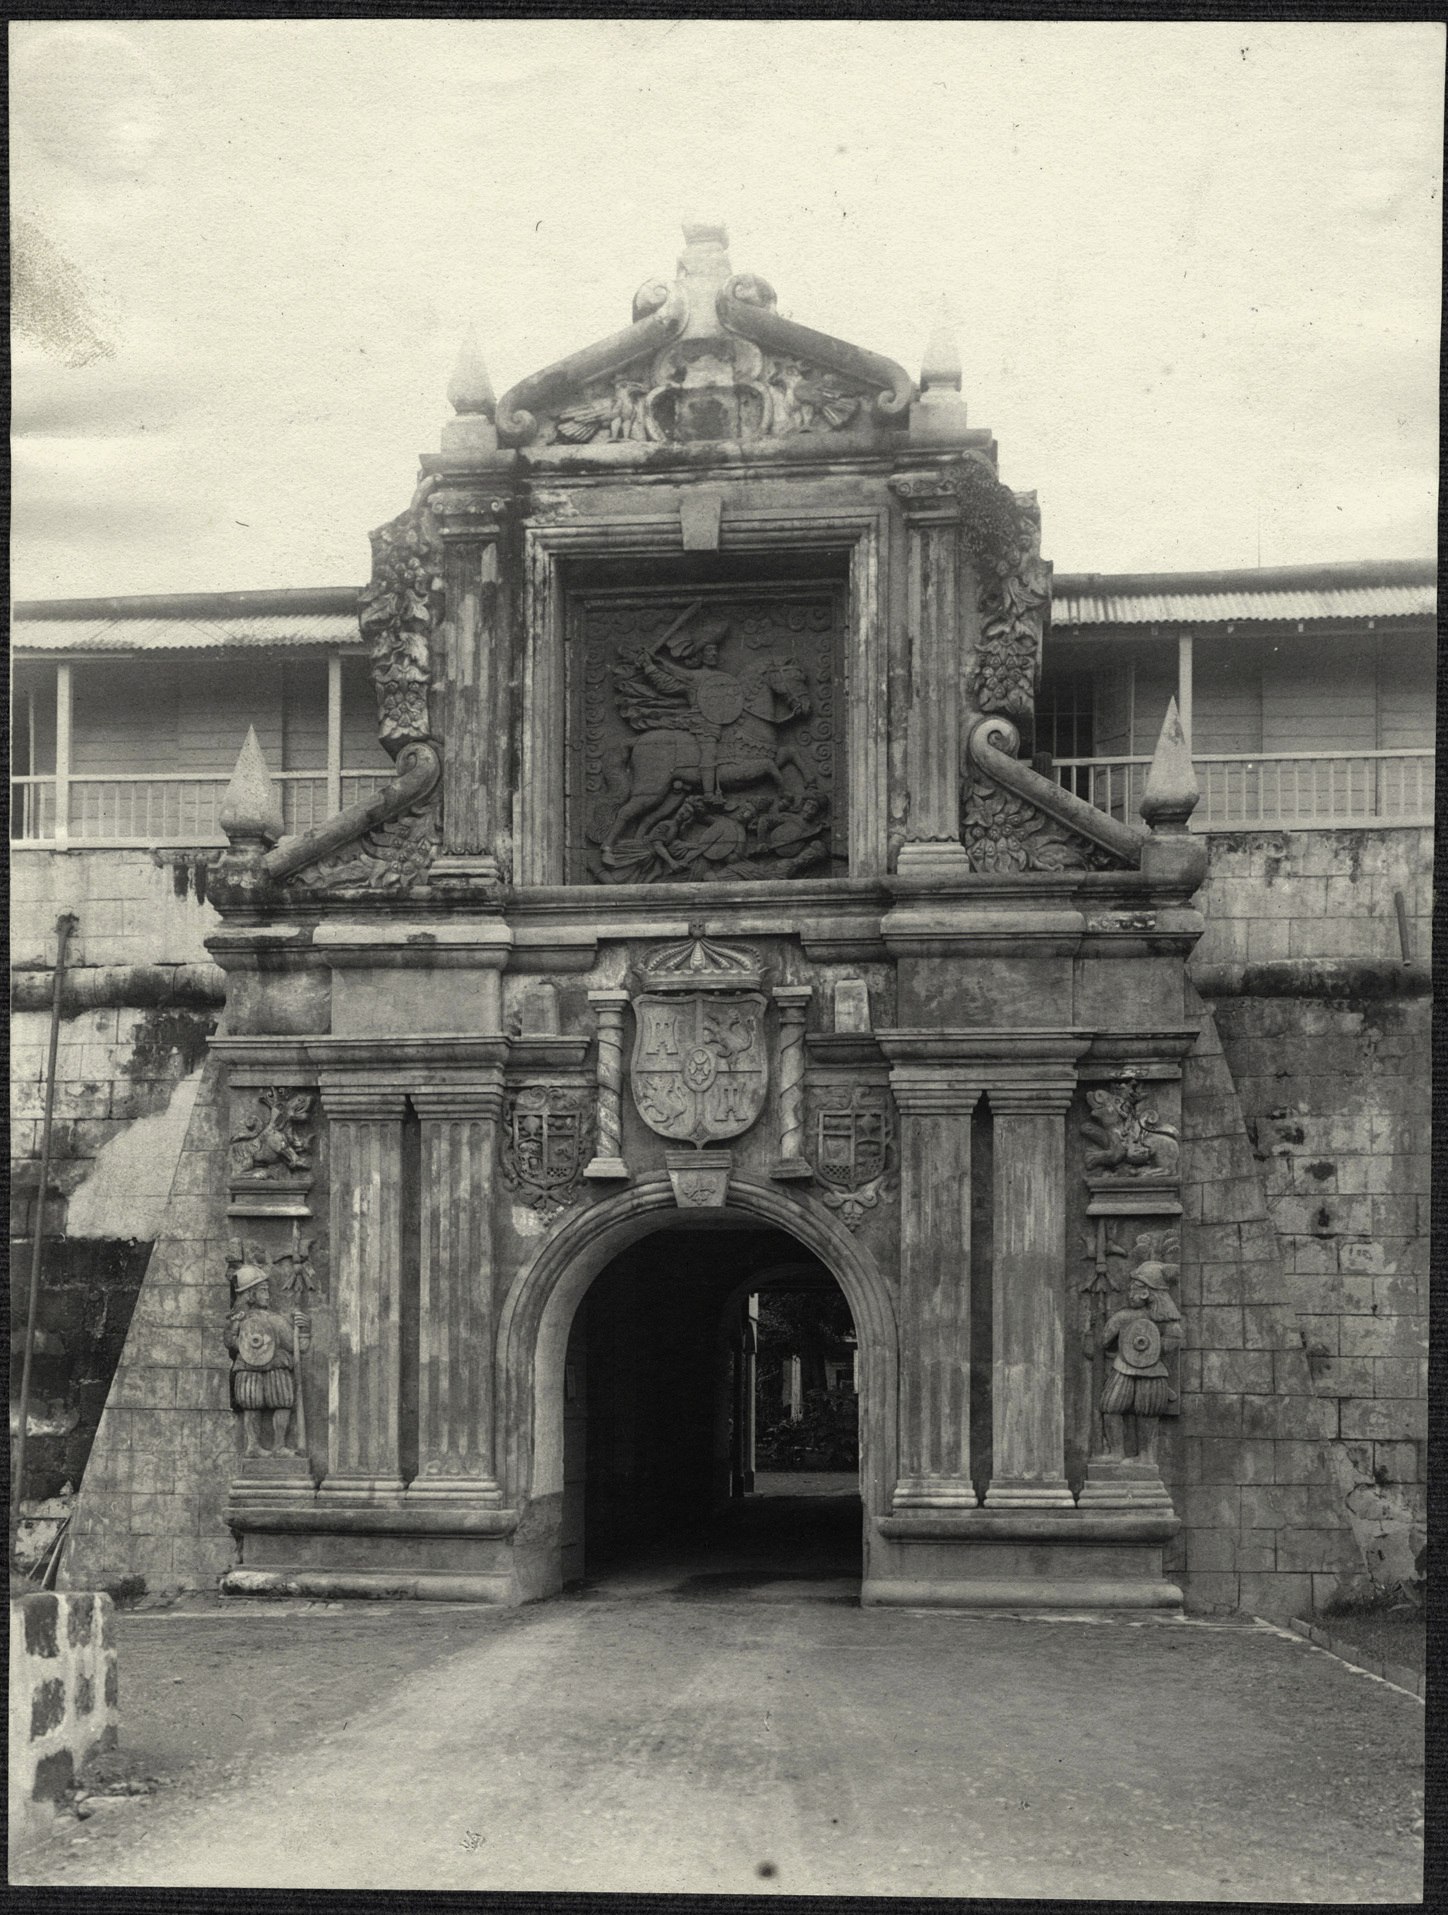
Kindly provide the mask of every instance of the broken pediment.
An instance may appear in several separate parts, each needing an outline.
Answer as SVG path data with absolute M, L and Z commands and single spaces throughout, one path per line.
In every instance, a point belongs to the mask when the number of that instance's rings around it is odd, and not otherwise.
M 903 368 L 886 358 L 780 317 L 773 288 L 757 275 L 732 273 L 723 226 L 689 225 L 675 281 L 647 283 L 635 297 L 631 327 L 518 383 L 497 404 L 496 427 L 500 444 L 568 449 L 633 443 L 654 444 L 823 438 L 872 439 L 882 431 L 905 429 L 915 390 Z

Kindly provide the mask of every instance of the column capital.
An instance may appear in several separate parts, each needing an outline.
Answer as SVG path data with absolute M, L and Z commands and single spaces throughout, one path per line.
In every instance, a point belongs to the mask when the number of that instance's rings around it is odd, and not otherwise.
M 330 1118 L 365 1121 L 400 1121 L 406 1116 L 407 1092 L 394 1085 L 335 1078 L 323 1073 L 319 1086 L 323 1109 Z
M 631 1001 L 630 994 L 627 990 L 615 987 L 590 990 L 587 994 L 587 1001 L 599 1012 L 615 1009 L 620 1011 L 627 1007 Z
M 501 1081 L 493 1080 L 488 1082 L 431 1084 L 425 1087 L 412 1087 L 407 1094 L 418 1117 L 425 1122 L 448 1120 L 497 1120 L 501 1113 L 503 1093 Z
M 1033 1114 L 1052 1114 L 1064 1116 L 1071 1104 L 1075 1091 L 1075 1084 L 1072 1080 L 1064 1082 L 1015 1083 L 1007 1085 L 987 1085 L 987 1094 L 993 1115 L 998 1116 Z
M 984 1088 L 980 1073 L 963 1069 L 957 1064 L 947 1059 L 893 1065 L 890 1072 L 890 1085 L 902 1115 L 937 1115 L 948 1114 L 971 1115 Z
M 813 987 L 809 985 L 782 985 L 773 987 L 770 994 L 782 1012 L 802 1017 L 813 994 Z

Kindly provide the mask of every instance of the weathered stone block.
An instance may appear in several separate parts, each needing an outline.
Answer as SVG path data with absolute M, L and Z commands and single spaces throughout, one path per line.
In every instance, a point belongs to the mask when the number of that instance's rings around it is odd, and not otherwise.
M 1230 1350 L 1204 1350 L 1202 1376 L 1204 1392 L 1262 1392 L 1272 1387 L 1272 1366 L 1270 1352 L 1234 1349 Z
M 60 1602 L 56 1596 L 47 1592 L 39 1592 L 22 1600 L 22 1609 L 26 1655 L 33 1657 L 52 1658 L 59 1655 L 59 1626 Z
M 1224 1614 L 1236 1609 L 1238 1600 L 1239 1580 L 1235 1572 L 1198 1572 L 1189 1572 L 1183 1591 L 1185 1606 L 1191 1612 L 1203 1614 Z
M 1279 1532 L 1269 1529 L 1244 1529 L 1236 1539 L 1236 1568 L 1241 1572 L 1270 1571 L 1277 1567 L 1276 1539 Z
M 1241 1305 L 1244 1299 L 1244 1273 L 1240 1264 L 1211 1262 L 1200 1265 L 1201 1301 L 1204 1306 L 1221 1308 Z
M 1271 1484 L 1254 1484 L 1243 1488 L 1241 1495 L 1241 1519 L 1243 1526 L 1256 1529 L 1281 1529 L 1292 1526 L 1302 1527 L 1306 1524 L 1308 1511 L 1308 1490 L 1302 1486 Z
M 1262 1616 L 1269 1620 L 1284 1622 L 1301 1615 L 1312 1600 L 1312 1579 L 1309 1574 L 1277 1572 L 1243 1572 L 1238 1579 L 1240 1608 L 1247 1613 Z
M 1236 1538 L 1231 1532 L 1213 1528 L 1184 1530 L 1186 1567 L 1189 1573 L 1231 1571 L 1238 1567 L 1237 1559 Z
M 32 1739 L 39 1739 L 60 1725 L 65 1715 L 66 1685 L 62 1677 L 52 1677 L 44 1680 L 33 1691 L 31 1700 L 30 1733 Z
M 1280 1532 L 1277 1543 L 1277 1568 L 1281 1570 L 1323 1574 L 1351 1573 L 1362 1568 L 1361 1554 L 1350 1530 L 1345 1525 L 1332 1528 L 1291 1529 Z
M 1426 1327 L 1420 1318 L 1405 1315 L 1392 1317 L 1344 1315 L 1340 1323 L 1340 1351 L 1343 1356 L 1378 1358 L 1417 1358 L 1426 1352 Z
M 1235 1484 L 1204 1484 L 1188 1487 L 1183 1494 L 1183 1521 L 1188 1530 L 1210 1530 L 1234 1532 L 1241 1525 L 1241 1500 L 1244 1492 Z
M 1203 1307 L 1197 1314 L 1193 1340 L 1205 1351 L 1238 1350 L 1244 1345 L 1242 1308 L 1220 1307 Z M 1233 1386 L 1206 1381 L 1204 1372 L 1203 1390 L 1223 1389 Z
M 1427 1439 L 1427 1403 L 1424 1399 L 1353 1398 L 1343 1400 L 1340 1406 L 1340 1426 L 1343 1437 L 1362 1439 L 1421 1442 Z
M 1185 1427 L 1204 1439 L 1213 1436 L 1237 1436 L 1242 1430 L 1242 1398 L 1235 1394 L 1189 1394 L 1183 1390 L 1181 1413 Z

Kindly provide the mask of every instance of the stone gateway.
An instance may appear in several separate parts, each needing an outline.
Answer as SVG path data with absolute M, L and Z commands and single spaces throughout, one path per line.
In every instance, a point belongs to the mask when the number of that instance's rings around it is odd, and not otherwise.
M 391 781 L 315 830 L 284 839 L 267 765 L 249 740 L 221 816 L 230 846 L 213 878 L 228 1009 L 196 1114 L 191 1189 L 238 1378 L 223 1513 L 240 1555 L 229 1584 L 520 1602 L 551 1594 L 578 1568 L 583 1503 L 626 1515 L 631 1494 L 702 1507 L 729 1490 L 728 1352 L 742 1297 L 774 1271 L 805 1268 L 843 1290 L 857 1340 L 866 1603 L 1171 1608 L 1182 1600 L 1162 1557 L 1179 1524 L 1156 1455 L 1179 1406 L 1180 1320 L 1170 1242 L 1181 1217 L 1182 1063 L 1199 1034 L 1185 979 L 1204 867 L 1189 754 L 1169 715 L 1137 824 L 1079 800 L 1034 767 L 1034 697 L 1052 589 L 1036 498 L 1002 484 L 991 434 L 968 424 L 950 348 L 935 341 L 919 389 L 897 364 L 784 318 L 767 281 L 732 269 L 721 228 L 690 226 L 676 277 L 644 286 L 622 331 L 530 377 L 496 402 L 475 359 L 453 384 L 456 413 L 400 516 L 372 535 L 373 575 L 359 606 Z M 673 1437 L 649 1472 L 574 1444 L 586 1396 L 666 1403 Z M 684 1381 L 648 1374 L 640 1328 L 679 1317 L 702 1353 Z M 222 1249 L 236 1216 L 255 1237 L 231 1299 Z M 269 1308 L 284 1269 L 302 1312 Z M 582 1304 L 607 1269 L 611 1314 Z

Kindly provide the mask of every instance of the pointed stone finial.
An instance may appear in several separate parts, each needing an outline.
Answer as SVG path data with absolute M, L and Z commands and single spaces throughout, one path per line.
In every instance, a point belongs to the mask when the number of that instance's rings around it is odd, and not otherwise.
M 967 427 L 967 409 L 961 395 L 962 376 L 961 359 L 956 328 L 947 301 L 941 299 L 937 321 L 924 350 L 918 396 L 910 410 L 910 432 L 913 439 L 948 440 L 964 433 Z
M 687 246 L 716 246 L 727 249 L 729 243 L 727 226 L 721 221 L 713 220 L 685 221 L 682 226 L 683 237 Z
M 470 327 L 461 345 L 447 388 L 447 397 L 458 415 L 479 415 L 492 419 L 495 411 L 495 396 L 474 328 Z
M 497 448 L 495 421 L 496 402 L 491 382 L 474 330 L 470 328 L 461 345 L 447 388 L 447 396 L 457 416 L 444 426 L 440 443 L 443 451 L 491 451 Z
M 1175 698 L 1169 702 L 1148 774 L 1141 804 L 1141 815 L 1151 831 L 1178 834 L 1186 832 L 1188 819 L 1198 803 L 1200 793 L 1189 748 L 1182 727 Z
M 282 837 L 284 822 L 275 787 L 254 727 L 249 727 L 218 814 L 218 823 L 234 849 L 274 844 Z
M 957 333 L 947 302 L 942 299 L 936 325 L 927 343 L 923 357 L 920 384 L 921 402 L 929 402 L 931 395 L 938 395 L 948 391 L 959 393 L 962 385 L 962 367 Z

